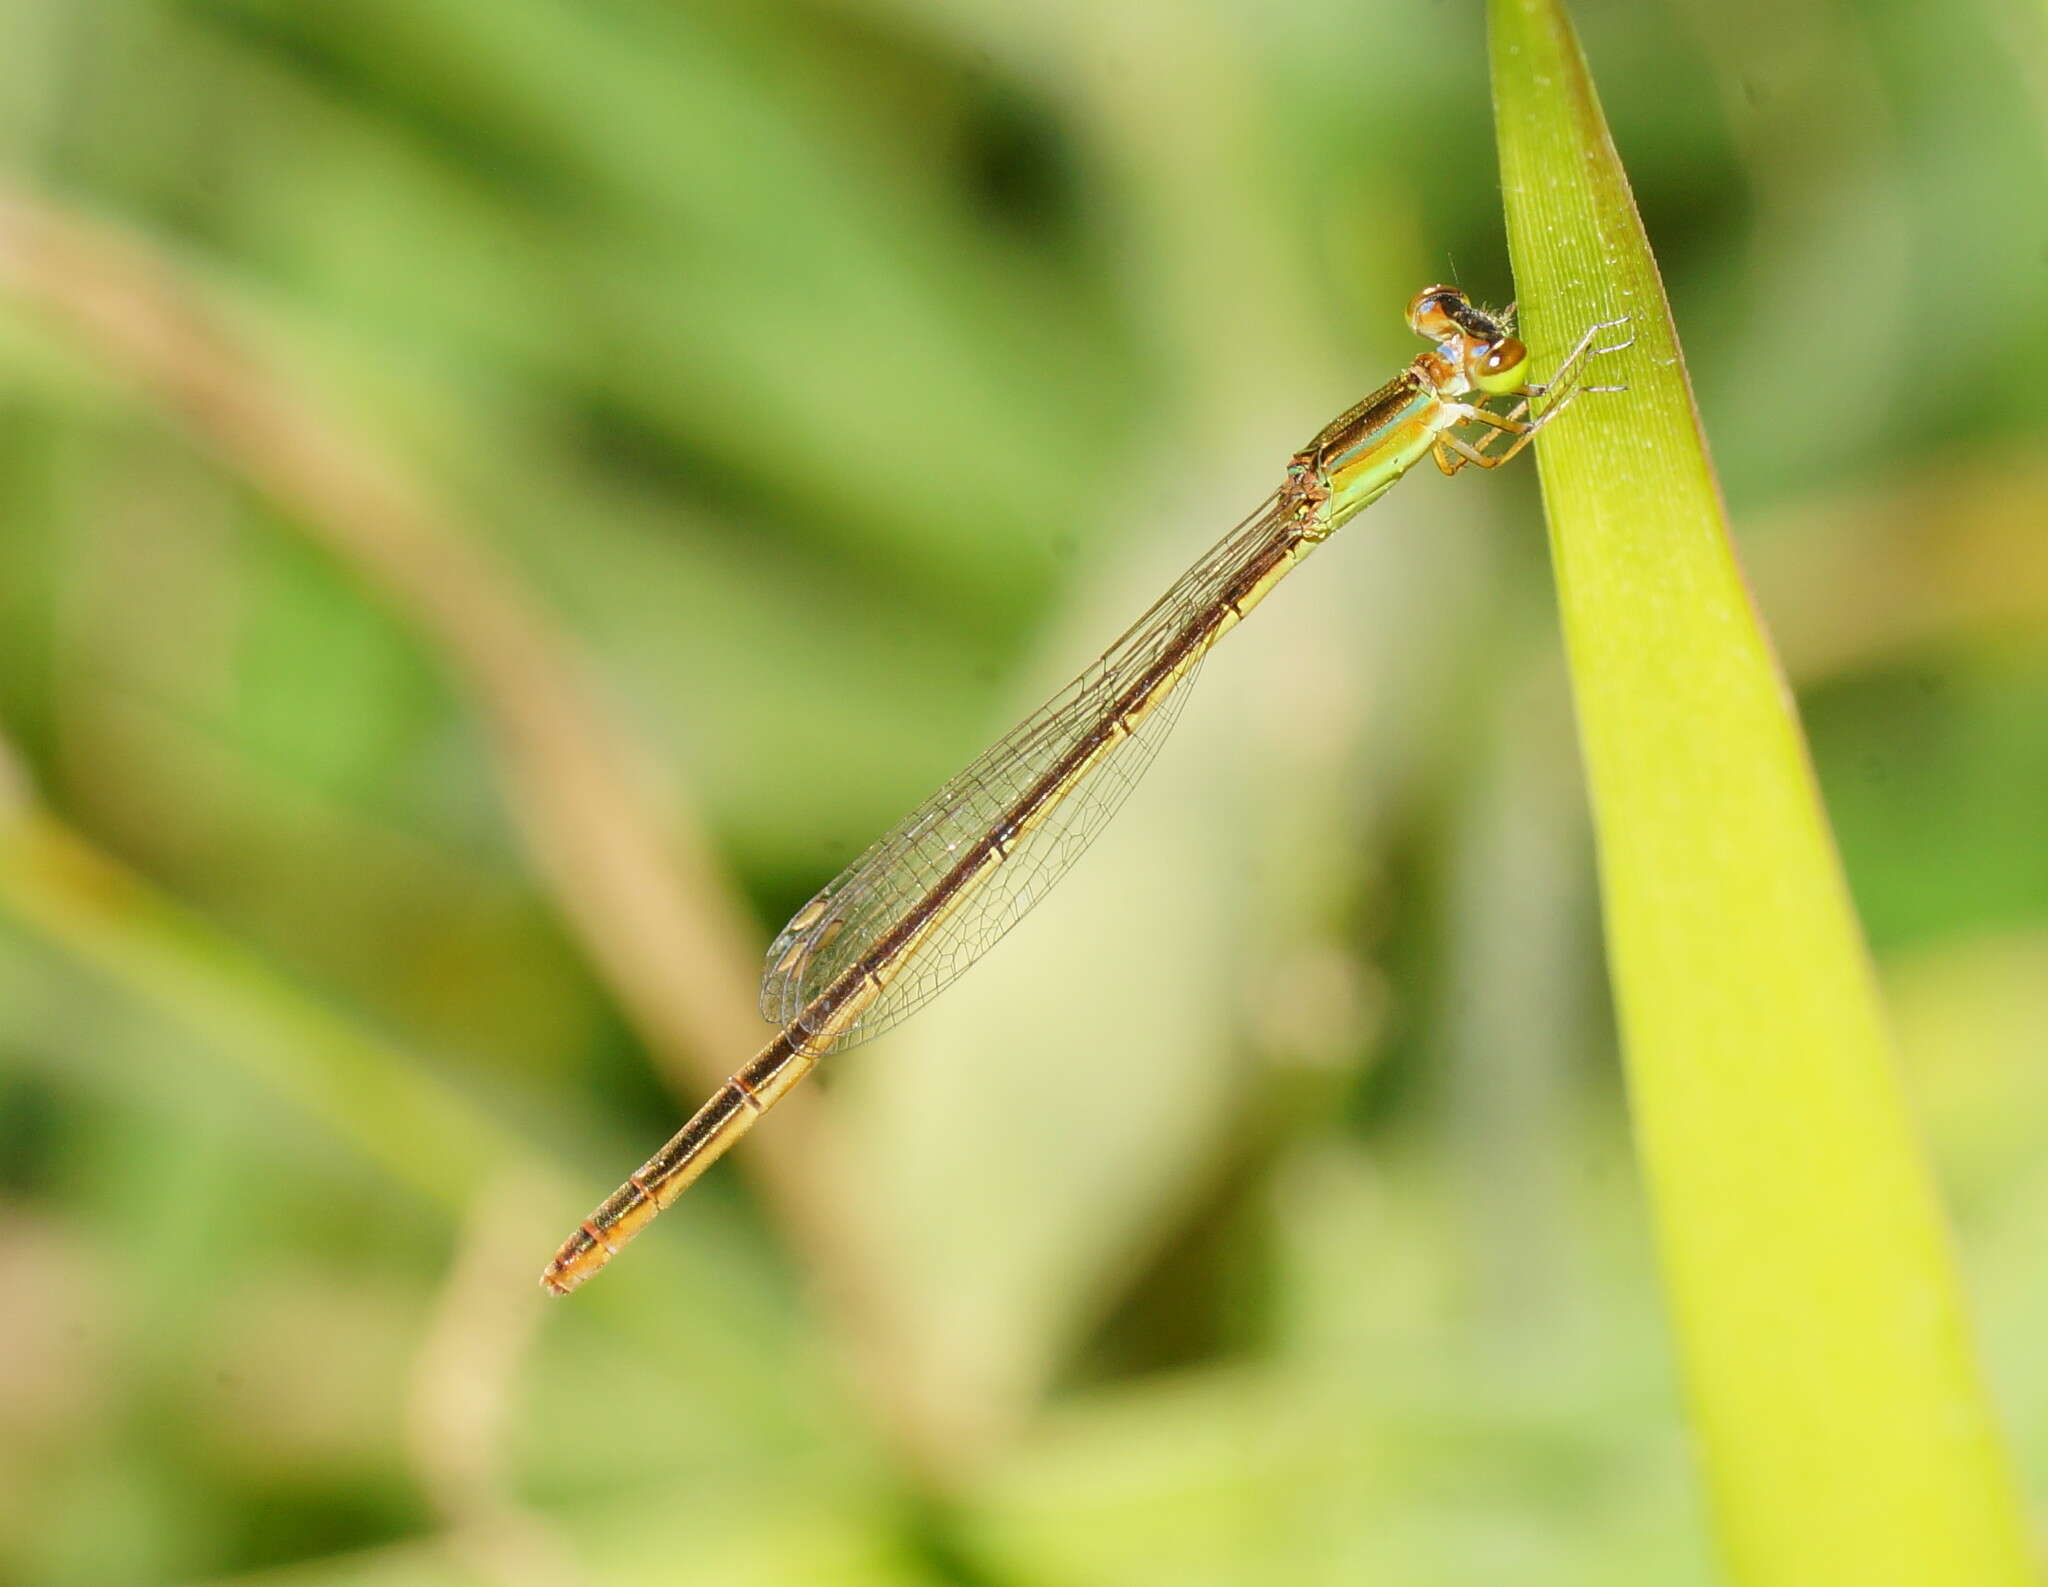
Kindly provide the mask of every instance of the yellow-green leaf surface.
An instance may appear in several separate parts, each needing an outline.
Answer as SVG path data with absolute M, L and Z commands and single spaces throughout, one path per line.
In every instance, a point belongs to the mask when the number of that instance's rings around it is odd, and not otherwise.
M 1940 1209 L 1897 1079 L 1870 966 L 1787 690 L 1736 560 L 1658 275 L 1572 30 L 1555 0 L 1493 0 L 1491 34 L 1503 180 L 1517 280 L 1538 368 L 1550 366 L 1588 322 L 1626 314 L 1635 346 L 1599 366 L 1629 392 L 1588 399 L 1537 448 L 1598 845 L 1607 940 L 1638 1136 L 1697 1443 L 1731 1577 L 1749 1587 L 2007 1585 L 2032 1580 L 2019 1504 L 1978 1374 Z

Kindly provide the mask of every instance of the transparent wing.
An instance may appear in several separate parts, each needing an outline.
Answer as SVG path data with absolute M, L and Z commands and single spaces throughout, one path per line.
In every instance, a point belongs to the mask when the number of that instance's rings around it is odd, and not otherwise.
M 1213 608 L 1240 573 L 1290 530 L 1292 511 L 1276 492 L 1198 562 L 1094 664 L 937 792 L 793 916 L 769 949 L 760 1000 L 763 1017 L 783 1027 L 801 1022 L 807 1008 L 937 889 L 985 836 L 1012 827 L 1022 802 L 1112 714 L 1129 693 Z M 1120 806 L 1171 729 L 1199 658 L 1135 726 L 1096 759 L 1081 781 L 1009 843 L 1003 856 L 956 903 L 860 1014 L 829 1042 L 834 1050 L 857 1044 L 892 1026 L 937 994 L 1000 939 L 1059 880 Z

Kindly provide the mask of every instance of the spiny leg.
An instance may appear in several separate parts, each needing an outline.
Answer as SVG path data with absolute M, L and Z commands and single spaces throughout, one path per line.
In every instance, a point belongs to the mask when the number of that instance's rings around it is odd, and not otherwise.
M 1488 455 L 1488 449 L 1501 434 L 1508 434 L 1520 437 L 1533 431 L 1535 423 L 1522 421 L 1516 416 L 1528 407 L 1526 400 L 1512 415 L 1496 414 L 1485 407 L 1483 399 L 1471 405 L 1460 422 L 1478 421 L 1494 427 L 1476 445 L 1444 431 L 1432 446 L 1431 455 L 1439 471 L 1452 476 L 1470 461 L 1490 468 L 1519 450 L 1520 441 L 1497 458 Z
M 1526 397 L 1531 398 L 1542 395 L 1567 383 L 1572 371 L 1586 356 L 1605 356 L 1633 345 L 1633 337 L 1620 342 L 1599 346 L 1595 344 L 1601 332 L 1618 328 L 1628 323 L 1626 315 L 1589 325 L 1577 342 L 1562 361 L 1548 383 L 1525 388 Z
M 1521 421 L 1474 406 L 1459 422 L 1478 420 L 1494 426 L 1475 444 L 1448 430 L 1441 433 L 1432 448 L 1432 456 L 1443 473 L 1454 474 L 1469 463 L 1492 469 L 1512 459 L 1578 398 L 1588 392 L 1614 391 L 1626 388 L 1579 385 L 1565 392 L 1532 420 Z M 1504 450 L 1494 454 L 1488 448 L 1504 434 L 1514 437 Z
M 1585 392 L 1613 392 L 1627 389 L 1623 386 L 1589 386 L 1578 383 L 1573 373 L 1583 358 L 1621 351 L 1632 344 L 1633 339 L 1595 347 L 1599 333 L 1625 323 L 1625 319 L 1597 322 L 1586 330 L 1548 383 L 1526 385 L 1518 403 L 1504 414 L 1486 409 L 1483 398 L 1470 405 L 1461 422 L 1477 421 L 1492 427 L 1476 444 L 1447 433 L 1431 452 L 1439 470 L 1452 475 L 1469 462 L 1492 468 L 1516 456 L 1540 430 Z M 1528 419 L 1534 400 L 1546 396 L 1553 398 L 1541 412 Z M 1514 437 L 1503 452 L 1493 453 L 1491 449 L 1503 434 Z
M 1447 475 L 1454 474 L 1470 461 L 1490 468 L 1514 456 L 1541 427 L 1549 413 L 1561 408 L 1574 391 L 1533 420 L 1523 420 L 1520 416 L 1529 406 L 1526 399 L 1508 414 L 1498 414 L 1484 407 L 1484 398 L 1470 404 L 1458 422 L 1480 422 L 1492 427 L 1477 443 L 1471 442 L 1446 430 L 1432 447 L 1432 457 L 1439 469 Z M 1516 437 L 1507 450 L 1494 457 L 1489 449 L 1503 434 Z
M 1535 400 L 1552 394 L 1572 384 L 1573 372 L 1581 360 L 1589 356 L 1600 357 L 1624 350 L 1633 345 L 1633 338 L 1605 345 L 1594 345 L 1600 333 L 1627 324 L 1627 316 L 1591 324 L 1559 365 L 1548 382 L 1527 384 L 1520 390 L 1521 401 L 1501 417 L 1513 420 L 1523 420 Z M 1585 387 L 1590 390 L 1619 390 L 1623 387 Z
M 1520 434 L 1530 426 L 1521 419 L 1522 412 L 1528 405 L 1525 400 L 1517 409 L 1505 414 L 1498 414 L 1485 407 L 1483 401 L 1469 404 L 1470 411 L 1459 422 L 1477 421 L 1493 426 L 1496 433 Z
M 1493 426 L 1495 432 L 1478 443 L 1478 450 L 1485 451 L 1500 432 L 1520 435 L 1532 424 L 1540 424 L 1544 415 L 1538 414 L 1534 420 L 1527 418 L 1536 399 L 1559 392 L 1559 387 L 1569 385 L 1571 365 L 1582 355 L 1587 338 L 1582 338 L 1581 342 L 1560 366 L 1550 382 L 1526 384 L 1517 394 L 1521 400 L 1504 413 L 1496 413 L 1484 406 L 1487 398 L 1481 397 L 1471 403 L 1466 419 L 1479 421 Z M 1574 387 L 1555 399 L 1545 413 L 1560 407 L 1579 388 Z M 1624 388 L 1595 387 L 1582 389 L 1615 390 Z
M 1448 475 L 1454 474 L 1470 463 L 1487 468 L 1497 467 L 1512 458 L 1534 434 L 1536 426 L 1530 425 L 1507 450 L 1497 455 L 1487 454 L 1482 448 L 1448 431 L 1440 433 L 1432 447 L 1432 456 L 1440 470 Z

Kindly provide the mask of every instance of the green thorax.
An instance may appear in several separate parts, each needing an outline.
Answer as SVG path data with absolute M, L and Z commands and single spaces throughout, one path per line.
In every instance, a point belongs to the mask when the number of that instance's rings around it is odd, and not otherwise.
M 1332 530 L 1377 499 L 1429 452 L 1438 434 L 1440 394 L 1421 369 L 1414 365 L 1327 426 L 1298 456 L 1329 491 L 1326 525 Z

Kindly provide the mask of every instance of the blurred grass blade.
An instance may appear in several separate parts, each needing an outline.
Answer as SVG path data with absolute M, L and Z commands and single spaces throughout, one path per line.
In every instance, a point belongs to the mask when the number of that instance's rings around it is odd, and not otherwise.
M 0 742 L 0 914 L 75 957 L 174 1026 L 200 1039 L 235 1080 L 251 1080 L 390 1177 L 456 1218 L 502 1186 L 519 1185 L 521 1198 L 504 1216 L 534 1219 L 524 1237 L 529 1248 L 545 1243 L 564 1201 L 575 1193 L 544 1148 L 499 1121 L 458 1089 L 280 976 L 255 953 L 102 851 L 35 802 L 7 744 Z M 613 1300 L 599 1302 L 607 1337 L 621 1349 L 707 1365 L 691 1374 L 692 1410 L 740 1448 L 765 1428 L 799 1425 L 812 1437 L 805 1397 L 814 1390 L 804 1372 L 776 1371 L 738 1378 L 717 1364 L 774 1339 L 771 1318 L 722 1275 L 734 1270 L 713 1248 L 691 1257 L 670 1246 L 668 1261 L 645 1260 Z M 219 1282 L 238 1265 L 225 1257 L 202 1281 Z
M 513 1169 L 532 1179 L 546 1172 L 512 1135 L 449 1088 L 294 991 L 249 954 L 93 847 L 52 816 L 20 800 L 0 797 L 0 909 L 148 999 L 390 1174 L 451 1212 L 460 1212 L 490 1176 Z
M 1599 852 L 1607 937 L 1639 1140 L 1702 1460 L 1732 1576 L 1749 1587 L 1961 1583 L 1984 1587 L 2030 1580 L 2020 1509 L 1976 1367 L 1936 1197 L 1897 1083 L 1870 966 L 1785 686 L 1734 556 L 1662 288 L 1575 38 L 1556 0 L 1492 0 L 1490 39 L 1510 240 L 1529 338 L 1543 368 L 1587 322 L 1629 314 L 1635 350 L 1602 363 L 1596 378 L 1628 381 L 1627 395 L 1589 399 L 1538 448 Z

